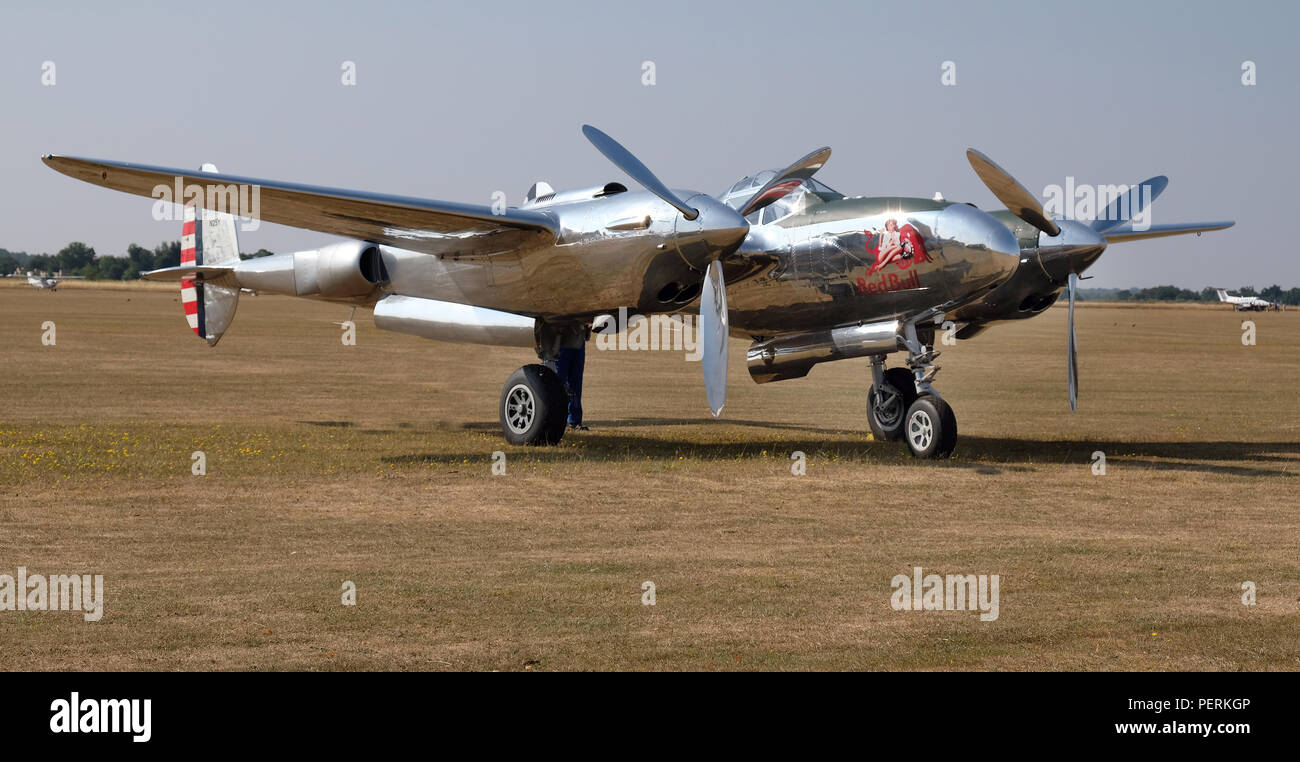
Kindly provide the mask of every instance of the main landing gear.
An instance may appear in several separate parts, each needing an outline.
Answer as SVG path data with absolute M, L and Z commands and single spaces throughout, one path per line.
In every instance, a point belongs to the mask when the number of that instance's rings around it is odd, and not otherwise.
M 500 401 L 500 420 L 505 438 L 511 445 L 555 445 L 562 439 L 566 425 L 568 395 L 559 377 L 554 371 L 542 364 L 530 364 L 517 369 L 504 385 Z
M 511 445 L 555 445 L 561 441 L 568 422 L 569 408 L 569 392 L 555 368 L 561 347 L 586 340 L 590 335 L 587 325 L 554 325 L 538 320 L 535 330 L 536 350 L 541 363 L 525 365 L 514 372 L 503 386 L 499 404 L 499 418 L 504 437 Z
M 884 369 L 885 355 L 872 355 L 872 384 L 868 394 L 867 415 L 874 438 L 890 441 L 904 440 L 913 455 L 920 458 L 946 458 L 954 451 L 957 438 L 957 423 L 951 408 L 932 387 L 931 383 L 940 368 L 931 362 L 940 354 L 933 349 L 933 327 L 919 333 L 915 320 L 904 326 L 904 341 L 908 350 L 907 368 Z

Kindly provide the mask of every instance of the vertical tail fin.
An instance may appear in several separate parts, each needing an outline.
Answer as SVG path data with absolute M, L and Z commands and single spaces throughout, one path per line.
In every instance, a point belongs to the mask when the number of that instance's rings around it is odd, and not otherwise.
M 1226 291 L 1222 289 L 1217 289 L 1217 293 L 1218 297 L 1221 302 L 1225 302 L 1229 301 Z
M 214 266 L 226 265 L 240 261 L 234 217 L 230 214 L 198 209 L 191 205 L 184 208 L 181 245 L 181 266 L 207 265 Z M 181 283 L 182 304 L 191 329 L 211 346 L 215 346 L 232 321 L 237 307 L 239 292 L 238 284 L 232 278 L 228 283 L 221 280 L 200 281 L 193 278 L 182 278 Z M 211 173 L 217 172 L 216 166 L 204 164 L 200 171 Z

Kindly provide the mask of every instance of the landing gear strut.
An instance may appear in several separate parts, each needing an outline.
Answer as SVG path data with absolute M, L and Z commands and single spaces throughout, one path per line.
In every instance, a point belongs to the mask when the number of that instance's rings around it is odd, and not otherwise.
M 886 441 L 895 441 L 902 438 L 907 411 L 917 397 L 912 373 L 904 368 L 884 369 L 884 356 L 875 356 L 872 361 L 873 383 L 868 394 L 867 412 L 870 428 L 875 439 Z
M 877 439 L 892 440 L 903 439 L 914 456 L 921 458 L 946 458 L 954 451 L 957 437 L 956 419 L 950 407 L 930 385 L 940 368 L 931 362 L 940 354 L 933 349 L 933 327 L 929 326 L 918 327 L 919 319 L 907 322 L 904 326 L 903 342 L 908 352 L 907 368 L 884 369 L 885 355 L 872 355 L 872 384 L 868 397 L 868 419 L 873 434 Z

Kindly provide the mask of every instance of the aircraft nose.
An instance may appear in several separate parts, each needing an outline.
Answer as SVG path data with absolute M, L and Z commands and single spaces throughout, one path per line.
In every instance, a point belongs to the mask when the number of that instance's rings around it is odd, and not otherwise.
M 963 284 L 976 289 L 996 284 L 1013 274 L 1020 263 L 1021 251 L 1017 239 L 1008 227 L 987 213 L 967 204 L 951 204 L 940 214 L 937 232 L 946 243 L 945 256 L 950 267 L 958 265 L 953 271 L 962 274 Z
M 685 261 L 696 269 L 703 269 L 712 260 L 732 254 L 743 242 L 749 231 L 749 226 L 745 219 L 734 209 L 705 194 L 697 194 L 688 198 L 686 203 L 700 212 L 694 220 L 687 220 L 684 215 L 677 215 L 675 223 L 674 240 L 678 251 Z

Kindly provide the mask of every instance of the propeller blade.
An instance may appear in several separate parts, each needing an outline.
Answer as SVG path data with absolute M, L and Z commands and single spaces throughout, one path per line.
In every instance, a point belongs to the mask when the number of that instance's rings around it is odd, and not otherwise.
M 972 148 L 968 148 L 966 154 L 971 166 L 982 181 L 999 200 L 1014 214 L 1050 236 L 1060 235 L 1060 227 L 1048 218 L 1040 202 L 1009 173 L 982 153 Z
M 1078 392 L 1077 343 L 1074 318 L 1075 310 L 1076 292 L 1079 276 L 1074 273 L 1070 273 L 1067 287 L 1069 300 L 1067 345 L 1068 361 L 1067 369 L 1069 404 L 1072 412 L 1076 411 Z
M 704 283 L 700 304 L 700 339 L 702 351 L 702 364 L 708 404 L 714 417 L 720 417 L 725 404 L 727 375 L 728 331 L 729 323 L 725 287 L 721 263 L 716 260 L 710 263 Z
M 810 178 L 823 167 L 830 157 L 831 151 L 830 147 L 823 147 L 807 155 L 779 172 L 752 196 L 740 209 L 740 215 L 744 217 L 769 205 L 788 193 L 802 181 Z
M 680 211 L 687 220 L 694 220 L 699 214 L 697 210 L 689 206 L 665 185 L 639 160 L 619 143 L 602 131 L 590 125 L 583 125 L 582 130 L 585 137 L 609 160 L 646 189 Z
M 1128 222 L 1142 212 L 1146 205 L 1154 201 L 1168 185 L 1168 178 L 1162 175 L 1151 178 L 1131 188 L 1113 200 L 1091 224 L 1093 230 L 1102 234 Z M 1150 189 L 1143 193 L 1143 188 Z

